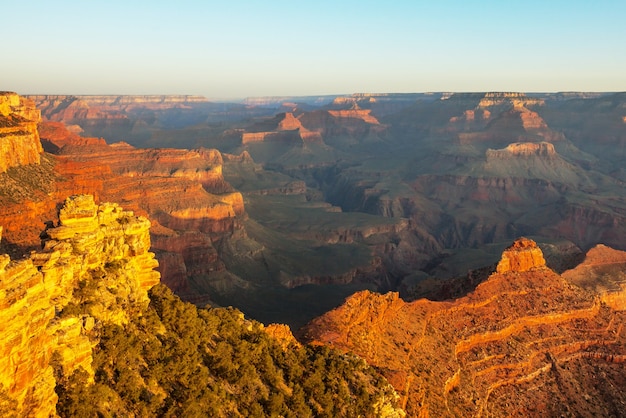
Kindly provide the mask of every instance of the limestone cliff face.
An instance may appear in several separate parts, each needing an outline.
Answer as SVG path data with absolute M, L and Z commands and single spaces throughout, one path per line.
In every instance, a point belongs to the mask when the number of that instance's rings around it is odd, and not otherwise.
M 24 98 L 14 93 L 6 92 L 0 92 L 0 173 L 6 172 L 11 167 L 40 163 L 40 155 L 43 151 L 36 126 L 40 119 L 40 114 L 33 101 Z
M 465 297 L 453 301 L 437 302 L 421 299 L 407 304 L 394 293 L 382 295 L 362 291 L 347 299 L 344 305 L 313 321 L 304 331 L 303 338 L 354 352 L 382 371 L 403 398 L 403 404 L 408 416 L 561 416 L 563 411 L 582 416 L 622 416 L 626 396 L 617 389 L 626 377 L 623 364 L 626 359 L 625 305 L 600 296 L 590 285 L 584 290 L 544 266 L 543 256 L 533 241 L 521 238 L 504 252 L 497 271 Z M 593 252 L 588 258 L 594 260 Z
M 0 255 L 0 382 L 0 391 L 5 395 L 10 408 L 19 416 L 38 417 L 55 416 L 56 395 L 53 368 L 67 377 L 79 367 L 91 375 L 92 349 L 97 342 L 94 331 L 102 322 L 126 323 L 130 315 L 136 315 L 148 302 L 147 290 L 159 282 L 159 273 L 154 270 L 158 263 L 150 251 L 149 221 L 123 210 L 116 204 L 96 204 L 91 196 L 74 196 L 67 199 L 59 215 L 60 225 L 47 229 L 42 251 L 34 252 L 26 259 L 11 261 L 8 255 Z
M 124 202 L 126 207 L 150 218 L 155 226 L 152 230 L 153 246 L 157 250 L 164 282 L 173 289 L 180 290 L 186 288 L 186 280 L 193 275 L 223 270 L 223 264 L 217 257 L 213 242 L 239 228 L 237 218 L 244 214 L 243 197 L 225 181 L 222 172 L 223 159 L 219 151 L 212 149 L 183 150 L 179 149 L 138 149 L 123 143 L 108 145 L 103 141 L 95 139 L 84 139 L 68 132 L 56 123 L 46 122 L 41 124 L 42 138 L 55 146 L 57 155 L 56 168 L 70 184 L 57 183 L 57 187 L 67 193 L 93 193 L 99 200 Z

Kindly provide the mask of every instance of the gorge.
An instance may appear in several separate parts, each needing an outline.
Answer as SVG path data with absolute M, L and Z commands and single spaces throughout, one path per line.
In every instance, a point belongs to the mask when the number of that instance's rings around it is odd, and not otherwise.
M 1 346 L 5 363 L 0 409 L 32 416 L 78 413 L 77 395 L 106 399 L 117 414 L 154 414 L 170 410 L 176 384 L 125 363 L 140 406 L 134 411 L 106 359 L 114 341 L 129 343 L 140 335 L 153 347 L 169 347 L 168 337 L 209 341 L 197 354 L 207 379 L 223 378 L 243 392 L 252 382 L 239 382 L 215 353 L 241 341 L 259 341 L 266 353 L 276 353 L 280 345 L 312 380 L 322 358 L 341 369 L 352 400 L 357 386 L 373 394 L 362 407 L 378 416 L 466 416 L 559 416 L 563 411 L 582 416 L 618 416 L 625 411 L 623 394 L 610 388 L 623 386 L 625 234 L 626 199 L 623 168 L 626 103 L 624 94 L 381 94 L 264 100 L 242 104 L 218 104 L 197 96 L 28 96 L 0 93 L 0 244 L 5 325 Z M 260 397 L 237 403 L 235 392 L 220 400 L 231 413 L 246 414 L 302 410 L 305 417 L 328 400 L 291 381 L 280 381 L 257 372 Z M 213 312 L 224 321 L 221 338 L 178 332 L 167 308 L 214 325 Z M 177 300 L 158 280 L 182 299 L 198 306 L 233 306 L 246 314 L 199 309 Z M 204 398 L 186 381 L 188 406 Z M 340 390 L 327 381 L 318 385 L 322 394 Z M 288 373 L 277 354 L 264 359 Z M 290 325 L 300 344 L 284 326 L 263 326 L 274 322 Z M 355 353 L 371 366 L 349 359 Z M 30 317 L 27 326 L 11 320 Z M 94 403 L 102 414 L 106 405 Z

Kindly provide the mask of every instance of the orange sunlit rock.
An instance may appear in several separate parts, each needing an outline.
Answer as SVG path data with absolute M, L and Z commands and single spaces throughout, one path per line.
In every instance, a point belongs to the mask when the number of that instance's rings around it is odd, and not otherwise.
M 504 251 L 498 270 L 466 297 L 446 302 L 435 302 L 422 299 L 406 303 L 395 293 L 380 295 L 365 291 L 351 296 L 342 306 L 311 322 L 303 332 L 304 339 L 354 352 L 382 371 L 402 397 L 407 416 L 557 416 L 566 407 L 575 414 L 595 416 L 611 415 L 613 401 L 622 402 L 625 397 L 607 388 L 621 385 L 626 357 L 625 308 L 603 303 L 596 292 L 576 286 L 546 267 L 541 251 L 532 240 L 520 239 Z M 597 402 L 579 402 L 580 396 Z

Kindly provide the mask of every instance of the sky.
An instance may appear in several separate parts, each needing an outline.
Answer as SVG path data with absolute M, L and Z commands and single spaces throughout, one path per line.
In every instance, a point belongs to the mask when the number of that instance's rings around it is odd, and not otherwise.
M 454 91 L 510 91 L 533 92 L 573 91 L 626 91 L 626 0 L 497 0 L 432 1 L 414 0 L 314 0 L 304 1 L 243 0 L 201 1 L 119 0 L 98 1 L 0 0 L 0 40 L 0 89 L 25 94 L 198 94 L 209 98 L 230 99 L 260 96 L 296 96 L 329 94 Z

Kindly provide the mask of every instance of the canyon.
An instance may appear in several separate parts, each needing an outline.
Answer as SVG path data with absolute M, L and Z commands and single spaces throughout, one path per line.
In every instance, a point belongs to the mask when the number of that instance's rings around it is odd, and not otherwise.
M 44 146 L 54 151 L 54 155 L 44 154 L 44 163 L 20 164 L 3 176 L 2 217 L 5 222 L 3 247 L 15 256 L 38 247 L 40 231 L 44 224 L 57 222 L 57 205 L 68 195 L 91 193 L 98 201 L 113 201 L 122 203 L 139 214 L 149 216 L 153 223 L 153 246 L 162 261 L 160 268 L 166 273 L 165 280 L 173 289 L 184 291 L 187 286 L 188 271 L 199 274 L 221 268 L 214 246 L 215 237 L 226 235 L 237 227 L 236 216 L 244 214 L 242 195 L 235 191 L 225 182 L 221 173 L 222 155 L 214 150 L 199 149 L 194 151 L 136 149 L 126 144 L 109 145 L 102 139 L 81 137 L 66 130 L 62 124 L 52 122 L 38 126 Z M 38 118 L 26 123 L 37 127 Z M 32 137 L 23 135 L 21 141 L 28 141 Z
M 199 306 L 233 306 L 260 322 L 289 324 L 300 341 L 356 354 L 375 367 L 392 383 L 408 416 L 499 416 L 620 415 L 624 410 L 623 394 L 610 388 L 623 386 L 624 336 L 623 332 L 626 204 L 623 166 L 626 136 L 624 94 L 546 94 L 500 93 L 362 94 L 308 98 L 264 98 L 243 104 L 218 104 L 196 96 L 28 96 L 0 93 L 0 241 L 9 305 L 24 309 L 18 296 L 39 292 L 32 332 L 49 350 L 28 352 L 13 328 L 4 347 L 22 347 L 7 354 L 13 365 L 32 357 L 42 372 L 19 365 L 20 380 L 51 388 L 51 364 L 68 373 L 79 365 L 89 373 L 89 330 L 95 323 L 124 323 L 129 315 L 96 306 L 62 330 L 47 304 L 62 312 L 70 303 L 52 288 L 78 290 L 84 274 L 118 280 L 119 253 L 110 260 L 70 259 L 89 270 L 45 280 L 52 258 L 67 266 L 67 251 L 50 257 L 50 246 L 67 239 L 79 254 L 116 246 L 129 258 L 143 253 L 147 273 L 127 272 L 154 285 L 156 267 L 163 283 L 182 298 Z M 101 217 L 107 231 L 134 221 L 142 225 L 141 249 L 126 247 L 120 234 L 99 245 L 89 240 L 105 238 L 93 226 Z M 54 404 L 54 395 L 33 395 L 27 384 L 3 389 L 19 408 Z M 295 342 L 285 326 L 268 327 L 287 347 Z
M 227 415 L 242 416 L 275 414 L 276 409 L 311 417 L 316 410 L 357 416 L 364 413 L 391 418 L 400 418 L 406 415 L 397 405 L 397 396 L 389 384 L 361 360 L 344 356 L 337 352 L 306 347 L 296 342 L 288 327 L 279 324 L 267 326 L 244 318 L 243 313 L 230 309 L 200 309 L 175 297 L 159 280 L 155 255 L 150 250 L 149 221 L 113 203 L 96 204 L 92 195 L 75 195 L 66 199 L 58 214 L 58 225 L 49 225 L 42 234 L 42 248 L 17 261 L 4 254 L 0 255 L 0 350 L 2 354 L 0 378 L 0 415 L 11 417 L 62 417 L 104 415 L 129 416 L 180 416 L 192 410 L 202 416 Z M 339 398 L 334 384 L 351 388 Z M 331 377 L 332 381 L 319 381 L 319 372 Z M 324 371 L 316 360 L 333 365 Z M 261 392 L 246 390 L 252 384 Z M 190 381 L 189 375 L 200 377 L 199 381 Z
M 302 332 L 303 340 L 331 346 L 356 353 L 378 367 L 402 396 L 402 404 L 409 416 L 557 416 L 564 413 L 580 416 L 618 416 L 623 413 L 624 395 L 619 389 L 624 381 L 623 363 L 626 359 L 626 335 L 624 331 L 624 269 L 626 265 L 626 254 L 600 246 L 590 250 L 585 261 L 574 269 L 559 275 L 546 267 L 542 252 L 533 240 L 519 239 L 504 251 L 495 271 L 466 296 L 452 301 L 436 302 L 423 299 L 405 303 L 395 292 L 383 295 L 364 292 L 353 295 L 340 307 L 311 322 Z M 606 270 L 607 266 L 622 273 L 598 293 L 600 274 L 588 274 L 588 269 Z M 573 276 L 586 278 L 583 287 L 573 285 Z
M 494 93 L 371 94 L 302 98 L 267 98 L 231 108 L 192 97 L 138 97 L 31 96 L 42 110 L 44 121 L 40 126 L 44 146 L 68 167 L 106 165 L 117 180 L 108 181 L 106 199 L 121 202 L 134 210 L 144 210 L 153 222 L 153 240 L 165 282 L 187 299 L 246 307 L 266 323 L 283 321 L 259 294 L 271 287 L 273 294 L 286 294 L 277 304 L 284 307 L 296 292 L 319 291 L 318 300 L 332 300 L 327 309 L 358 289 L 399 291 L 404 298 L 427 295 L 429 283 L 440 289 L 444 279 L 467 280 L 468 272 L 495 263 L 506 244 L 519 236 L 531 236 L 550 255 L 547 261 L 561 272 L 575 264 L 586 251 L 600 243 L 619 249 L 625 249 L 623 177 L 619 156 L 624 154 L 623 94 L 534 94 Z M 116 130 L 115 118 L 98 117 L 99 128 L 94 131 L 91 116 L 67 108 L 90 108 L 91 112 L 121 115 L 131 125 L 143 125 L 145 136 Z M 149 203 L 157 181 L 166 185 L 189 180 L 180 198 L 167 193 Z M 200 220 L 205 207 L 226 209 L 230 203 L 234 209 L 225 218 Z M 209 192 L 220 205 L 198 204 L 193 190 Z M 205 165 L 191 166 L 191 153 L 204 149 Z M 84 144 L 96 130 L 105 136 L 103 144 Z M 55 135 L 73 139 L 75 147 L 45 139 Z M 322 308 L 290 324 L 297 327 L 323 312 Z M 145 192 L 121 196 L 140 182 Z M 181 202 L 178 207 L 160 208 L 164 200 Z M 147 151 L 156 143 L 173 147 Z M 605 148 L 610 142 L 614 152 L 609 157 Z M 192 141 L 196 151 L 182 150 Z M 81 189 L 100 197 L 101 191 Z M 248 294 L 245 298 L 233 296 L 239 291 Z

